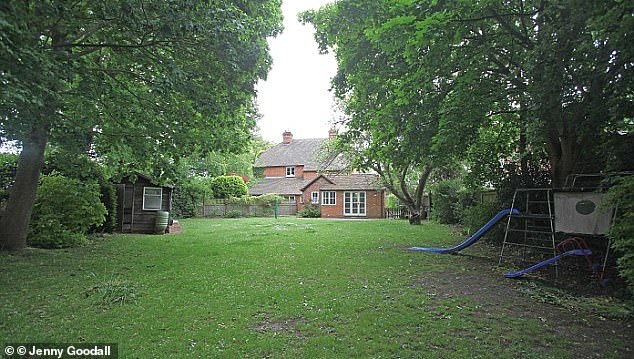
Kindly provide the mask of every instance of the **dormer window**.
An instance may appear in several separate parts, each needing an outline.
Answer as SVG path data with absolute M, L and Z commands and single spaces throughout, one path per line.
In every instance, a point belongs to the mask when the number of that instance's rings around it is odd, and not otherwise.
M 286 177 L 295 177 L 295 167 L 293 166 L 287 166 L 286 169 Z

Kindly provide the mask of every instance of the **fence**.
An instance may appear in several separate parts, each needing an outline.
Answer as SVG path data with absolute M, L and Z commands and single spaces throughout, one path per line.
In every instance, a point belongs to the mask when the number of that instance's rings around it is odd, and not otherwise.
M 245 217 L 274 217 L 275 206 L 262 204 L 249 204 L 225 202 L 218 201 L 210 204 L 203 205 L 200 214 L 204 217 L 236 217 L 240 216 Z M 282 204 L 278 204 L 278 216 L 295 216 L 297 213 L 297 204 L 292 204 L 284 203 Z
M 385 219 L 408 219 L 411 213 L 408 208 L 404 207 L 397 208 L 385 208 Z M 423 206 L 421 209 L 422 219 L 428 219 L 430 216 L 430 212 L 431 208 L 427 206 Z
M 385 218 L 390 219 L 404 219 L 409 218 L 410 214 L 410 212 L 407 208 L 401 207 L 397 208 L 386 208 L 385 211 Z

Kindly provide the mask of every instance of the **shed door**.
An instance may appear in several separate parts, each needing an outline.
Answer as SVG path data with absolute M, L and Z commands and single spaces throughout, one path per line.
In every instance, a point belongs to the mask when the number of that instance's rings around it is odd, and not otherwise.
M 131 185 L 118 185 L 118 192 L 120 207 L 120 215 L 121 232 L 131 232 L 132 228 L 133 202 L 133 193 L 134 187 Z

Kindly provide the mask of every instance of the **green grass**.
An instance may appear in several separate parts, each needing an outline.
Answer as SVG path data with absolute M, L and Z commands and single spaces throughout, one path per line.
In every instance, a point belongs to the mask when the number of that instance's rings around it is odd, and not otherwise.
M 183 221 L 184 234 L 162 236 L 114 235 L 85 247 L 67 250 L 30 250 L 18 255 L 0 254 L 0 338 L 12 342 L 117 342 L 122 358 L 216 357 L 221 358 L 349 358 L 353 357 L 394 358 L 398 357 L 481 358 L 572 358 L 571 343 L 552 332 L 545 331 L 539 320 L 509 316 L 481 316 L 481 303 L 465 297 L 435 295 L 416 283 L 421 278 L 450 270 L 460 272 L 464 257 L 423 254 L 404 250 L 409 245 L 436 245 L 461 240 L 451 236 L 445 227 L 431 223 L 411 227 L 404 221 L 333 221 L 306 219 L 225 219 Z

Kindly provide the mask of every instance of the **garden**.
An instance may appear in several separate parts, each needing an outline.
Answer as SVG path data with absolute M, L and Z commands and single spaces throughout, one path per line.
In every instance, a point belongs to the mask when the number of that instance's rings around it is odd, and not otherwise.
M 8 343 L 116 343 L 120 358 L 216 357 L 239 358 L 353 357 L 528 358 L 633 358 L 632 297 L 634 286 L 634 134 L 632 82 L 634 9 L 631 1 L 553 0 L 485 1 L 341 0 L 294 15 L 303 25 L 312 27 L 320 53 L 333 53 L 338 67 L 330 87 L 341 112 L 329 123 L 341 131 L 323 150 L 327 157 L 345 160 L 349 172 L 378 174 L 387 194 L 388 209 L 409 220 L 341 221 L 316 219 L 320 208 L 307 206 L 294 217 L 267 218 L 279 204 L 278 192 L 251 198 L 248 189 L 264 177 L 266 168 L 254 168 L 257 157 L 273 146 L 258 134 L 258 87 L 274 64 L 268 41 L 283 31 L 282 1 L 199 2 L 5 1 L 0 6 L 0 243 L 0 337 Z M 563 242 L 552 223 L 571 213 L 610 212 L 609 229 L 600 233 L 573 228 L 565 234 L 600 236 L 605 271 L 573 255 L 560 262 L 556 277 L 544 266 L 518 279 L 503 278 L 506 272 L 527 267 L 498 266 L 502 226 L 482 225 L 502 212 L 516 217 L 533 215 L 528 208 L 515 209 L 517 189 L 545 191 L 548 226 L 531 226 L 530 232 L 548 232 L 550 260 L 564 258 L 553 253 Z M 152 215 L 169 203 L 169 219 L 179 220 L 184 232 L 160 236 L 115 233 L 133 230 L 136 208 Z M 582 199 L 554 215 L 550 210 L 551 191 L 605 197 L 603 204 Z M 408 249 L 448 248 L 460 243 L 474 244 L 452 256 Z M 148 179 L 148 188 L 120 182 L 138 175 Z M 588 255 L 591 249 L 577 248 L 573 252 Z M 574 181 L 595 178 L 591 185 Z
M 1 255 L 0 336 L 10 342 L 94 342 L 118 344 L 119 357 L 131 358 L 194 357 L 244 358 L 351 357 L 534 358 L 631 357 L 634 331 L 627 303 L 602 295 L 600 287 L 590 272 L 582 273 L 584 293 L 560 289 L 537 279 L 512 280 L 501 277 L 506 268 L 496 268 L 498 247 L 482 242 L 454 256 L 428 254 L 406 250 L 411 245 L 444 246 L 462 241 L 463 237 L 445 226 L 428 221 L 417 227 L 398 220 L 350 221 L 292 218 L 245 218 L 237 219 L 190 219 L 182 221 L 184 232 L 176 235 L 105 235 L 82 247 L 54 250 L 33 249 Z

